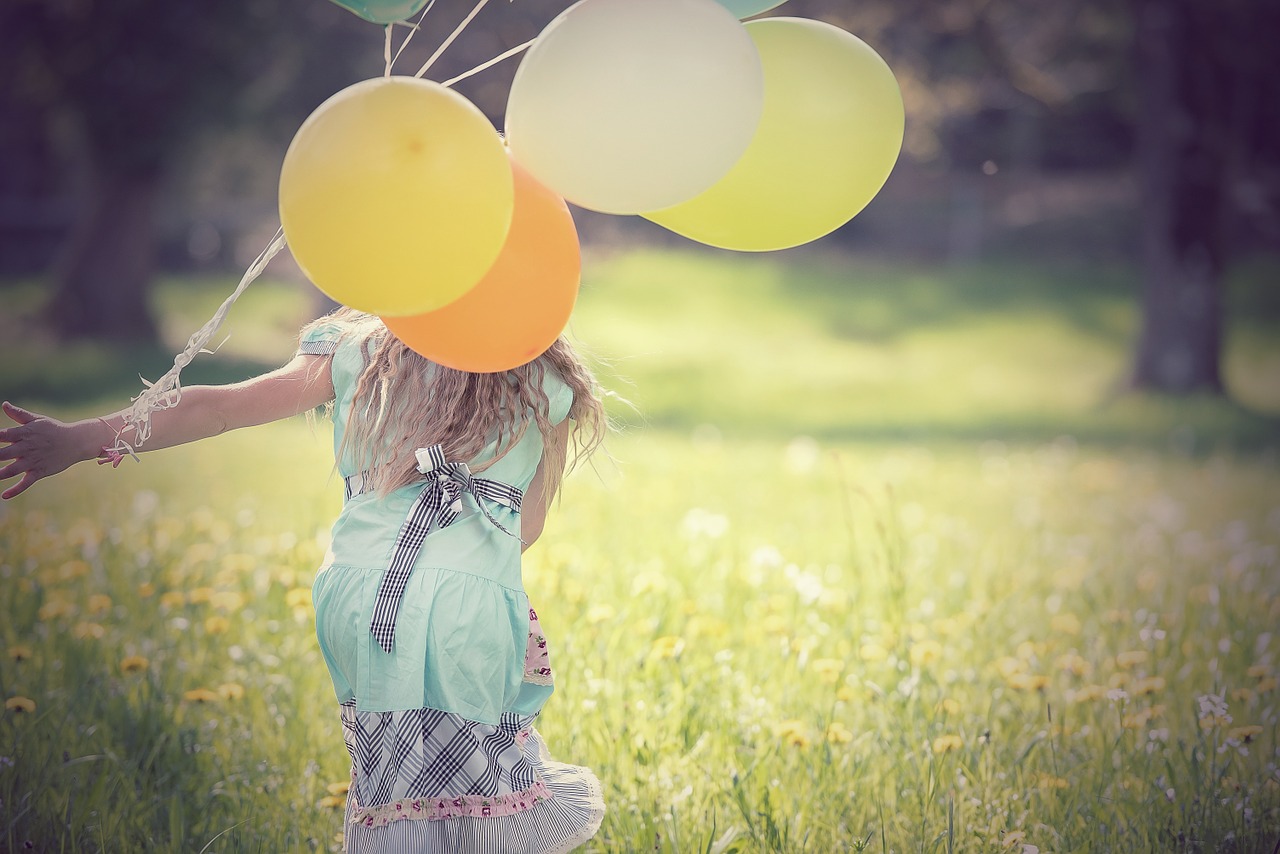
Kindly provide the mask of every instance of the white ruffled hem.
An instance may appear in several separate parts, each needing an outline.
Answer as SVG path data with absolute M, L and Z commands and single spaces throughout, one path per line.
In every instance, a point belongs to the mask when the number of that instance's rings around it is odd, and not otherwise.
M 397 820 L 375 827 L 346 824 L 343 849 L 349 854 L 491 854 L 564 854 L 587 842 L 599 831 L 606 809 L 599 780 L 589 769 L 551 761 L 547 746 L 534 731 L 527 746 L 534 748 L 539 759 L 539 776 L 551 796 L 530 809 L 509 815 L 489 817 L 464 816 L 426 821 Z

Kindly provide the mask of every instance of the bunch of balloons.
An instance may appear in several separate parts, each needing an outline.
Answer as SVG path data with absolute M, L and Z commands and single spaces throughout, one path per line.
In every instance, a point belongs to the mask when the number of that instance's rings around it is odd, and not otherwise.
M 316 286 L 340 303 L 380 315 L 393 333 L 426 358 L 464 371 L 501 371 L 526 363 L 546 351 L 566 325 L 576 299 L 580 269 L 579 239 L 566 203 L 610 214 L 637 214 L 695 241 L 733 250 L 764 251 L 797 246 L 828 234 L 856 215 L 878 193 L 896 161 L 903 137 L 903 104 L 893 73 L 875 51 L 850 33 L 816 20 L 779 17 L 740 21 L 781 4 L 778 0 L 580 0 L 547 25 L 524 56 L 508 95 L 505 142 L 478 108 L 459 94 L 434 82 L 396 75 L 357 83 L 324 102 L 302 125 L 287 152 L 281 175 L 279 205 L 285 235 L 300 266 Z M 371 22 L 401 20 L 423 6 L 425 0 L 337 0 Z

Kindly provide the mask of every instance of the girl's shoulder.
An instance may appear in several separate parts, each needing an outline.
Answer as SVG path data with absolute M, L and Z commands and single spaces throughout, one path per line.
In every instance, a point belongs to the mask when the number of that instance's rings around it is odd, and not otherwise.
M 298 353 L 310 355 L 328 355 L 334 353 L 343 337 L 344 330 L 341 324 L 322 319 L 309 324 L 302 329 L 299 342 Z
M 543 372 L 542 385 L 542 390 L 548 401 L 547 417 L 551 424 L 557 424 L 564 420 L 568 415 L 574 399 L 574 394 L 572 389 L 552 365 L 546 365 Z

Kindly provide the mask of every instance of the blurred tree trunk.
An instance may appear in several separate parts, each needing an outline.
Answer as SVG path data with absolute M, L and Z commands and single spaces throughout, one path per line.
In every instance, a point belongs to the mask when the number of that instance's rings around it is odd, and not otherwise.
M 54 273 L 54 293 L 46 310 L 49 325 L 63 338 L 85 337 L 130 343 L 155 343 L 157 330 L 147 298 L 154 262 L 154 204 L 159 180 L 154 171 L 115 170 L 99 166 L 95 171 L 81 215 L 68 238 Z
M 1135 0 L 1136 61 L 1139 102 L 1135 153 L 1141 193 L 1142 326 L 1131 377 L 1133 387 L 1176 393 L 1223 391 L 1220 368 L 1223 328 L 1222 270 L 1227 249 L 1225 229 L 1231 175 L 1228 161 L 1233 124 L 1229 106 L 1236 96 L 1234 86 L 1242 84 L 1231 71 L 1230 39 L 1223 36 L 1232 3 L 1205 4 L 1195 0 Z

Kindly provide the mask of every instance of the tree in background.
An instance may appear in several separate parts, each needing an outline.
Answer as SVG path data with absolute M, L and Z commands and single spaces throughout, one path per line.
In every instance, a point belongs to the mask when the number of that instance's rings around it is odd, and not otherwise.
M 0 7 L 0 76 L 9 87 L 0 91 L 0 115 L 28 116 L 41 127 L 13 129 L 14 139 L 0 139 L 0 152 L 19 151 L 31 162 L 53 161 L 74 180 L 77 215 L 50 275 L 53 292 L 47 311 L 52 331 L 64 337 L 87 337 L 133 342 L 155 341 L 156 329 L 146 301 L 156 260 L 157 197 L 173 191 L 173 169 L 206 168 L 191 158 L 206 144 L 237 125 L 278 163 L 298 125 L 321 101 L 354 81 L 383 73 L 382 29 L 325 0 L 219 0 L 213 3 L 159 3 L 148 0 L 9 0 Z M 497 4 L 446 55 L 431 74 L 457 74 L 535 35 L 567 2 Z M 441 0 L 431 5 L 430 32 L 415 40 L 396 70 L 410 74 L 474 4 L 469 0 Z M 499 122 L 514 61 L 458 87 Z M 13 172 L 13 164 L 0 164 L 0 179 Z M 397 43 L 407 31 L 397 27 Z
M 891 0 L 790 0 L 774 13 L 825 19 L 861 36 L 883 54 L 901 81 L 908 110 L 906 158 L 971 181 L 988 162 L 1030 180 L 1052 169 L 1110 170 L 1130 162 L 1139 188 L 1142 330 L 1134 350 L 1132 385 L 1169 391 L 1221 390 L 1223 271 L 1235 253 L 1260 237 L 1275 242 L 1280 179 L 1280 22 L 1280 6 L 1267 0 Z M 325 0 L 230 0 L 198 6 L 130 0 L 11 0 L 0 8 L 0 79 L 11 81 L 0 100 L 20 98 L 51 132 L 66 172 L 84 176 L 80 214 L 55 271 L 51 318 L 60 334 L 135 339 L 154 335 L 145 300 L 154 254 L 155 199 L 165 172 L 197 148 L 193 144 L 238 123 L 280 155 L 299 122 L 323 99 L 351 81 L 380 73 L 379 30 Z M 547 3 L 493 4 L 437 66 L 442 75 L 455 74 L 535 35 L 569 0 Z M 439 0 L 426 21 L 433 34 L 422 37 L 396 69 L 410 72 L 472 5 L 472 0 Z M 500 125 L 505 92 L 517 63 L 512 60 L 459 86 Z
M 1236 232 L 1247 228 L 1246 218 L 1274 217 L 1280 144 L 1280 6 L 1260 0 L 1133 0 L 1138 95 L 1135 160 L 1141 191 L 1142 326 L 1131 376 L 1134 386 L 1172 392 L 1223 392 L 1220 359 L 1223 343 L 1223 270 L 1239 245 Z
M 1029 0 L 870 0 L 838 7 L 823 0 L 794 0 L 779 11 L 823 16 L 863 36 L 884 54 L 902 82 L 909 110 L 907 149 L 953 170 L 1010 154 L 1002 134 L 974 119 L 996 104 L 1021 115 L 1020 124 L 1040 125 L 1030 136 L 1041 140 L 1013 158 L 1040 157 L 1031 170 L 1048 169 L 1047 157 L 1072 159 L 1080 168 L 1110 162 L 1119 143 L 1137 179 L 1141 324 L 1128 379 L 1130 387 L 1174 393 L 1223 392 L 1220 364 L 1223 345 L 1224 271 L 1233 258 L 1263 242 L 1274 247 L 1280 234 L 1280 18 L 1280 4 L 1261 0 L 1067 0 L 1050 4 Z M 1114 119 L 1125 125 L 1108 134 Z
M 352 70 L 317 37 L 344 26 L 349 15 L 331 4 L 292 0 L 221 0 L 215 3 L 161 3 L 139 0 L 8 0 L 0 14 L 0 78 L 10 82 L 7 97 L 21 100 L 52 141 L 62 168 L 78 178 L 78 215 L 52 272 L 53 294 L 47 310 L 51 326 L 57 334 L 137 342 L 154 341 L 157 331 L 146 299 L 154 268 L 156 202 L 167 169 L 192 138 L 209 129 L 278 112 L 297 117 L 298 112 L 352 79 Z M 308 31 L 305 45 L 298 36 L 299 28 Z

